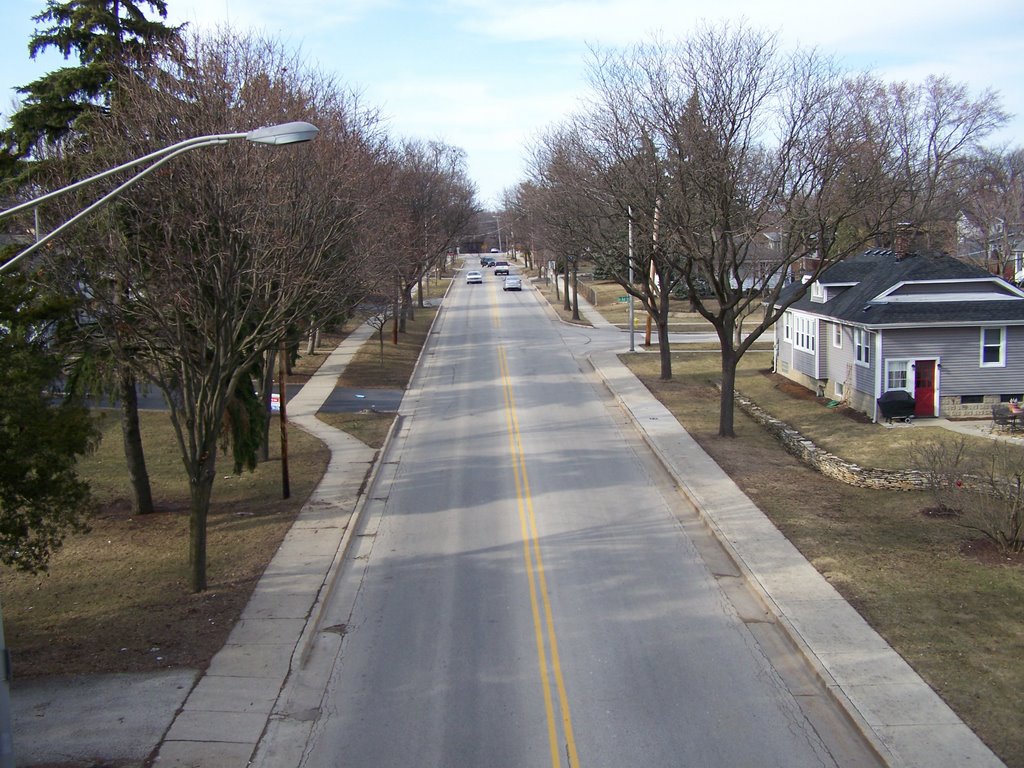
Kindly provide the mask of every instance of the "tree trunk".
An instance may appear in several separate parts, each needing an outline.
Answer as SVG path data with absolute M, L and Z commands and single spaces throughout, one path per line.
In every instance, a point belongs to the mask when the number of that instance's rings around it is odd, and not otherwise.
M 314 325 L 310 327 L 310 328 L 307 338 L 307 343 L 306 354 L 311 355 L 315 353 L 318 344 L 319 332 L 318 328 Z
M 147 470 L 141 436 L 138 409 L 138 400 L 135 377 L 129 369 L 122 367 L 119 372 L 119 398 L 121 402 L 121 425 L 130 486 L 132 490 L 134 514 L 148 514 L 154 511 L 151 488 Z
M 670 305 L 669 301 L 668 280 L 662 280 L 659 295 L 657 327 L 659 346 L 660 372 L 660 380 L 672 380 L 671 344 L 669 337 L 669 315 Z
M 580 320 L 578 290 L 578 267 L 576 261 L 573 262 L 572 277 L 573 296 L 572 301 L 572 318 L 575 320 Z
M 216 447 L 213 450 L 202 457 L 194 468 L 190 478 L 190 494 L 191 500 L 189 553 L 190 585 L 193 591 L 197 593 L 207 589 L 207 522 L 215 474 Z
M 260 392 L 267 418 L 264 420 L 262 442 L 259 451 L 259 461 L 264 462 L 269 461 L 269 436 L 271 425 L 272 406 L 271 402 L 274 377 L 274 368 L 276 361 L 275 350 L 269 348 L 264 355 L 263 372 Z
M 721 358 L 721 384 L 720 405 L 719 436 L 724 437 L 735 437 L 734 422 L 734 395 L 736 375 L 738 360 L 733 349 L 727 349 L 723 347 Z
M 564 282 L 563 303 L 563 309 L 567 311 L 571 310 L 570 281 L 570 276 L 568 260 L 567 259 L 563 275 Z

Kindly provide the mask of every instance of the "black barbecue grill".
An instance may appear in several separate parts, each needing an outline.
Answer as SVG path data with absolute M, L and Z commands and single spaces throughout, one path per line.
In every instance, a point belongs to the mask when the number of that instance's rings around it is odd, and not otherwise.
M 884 393 L 876 400 L 883 416 L 890 424 L 894 419 L 910 423 L 914 417 L 916 401 L 910 393 L 904 390 L 892 390 Z

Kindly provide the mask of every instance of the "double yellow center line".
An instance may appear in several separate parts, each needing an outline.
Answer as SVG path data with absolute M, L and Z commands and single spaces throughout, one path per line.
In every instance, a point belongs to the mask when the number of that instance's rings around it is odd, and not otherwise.
M 557 696 L 569 764 L 570 768 L 580 768 L 572 727 L 569 704 L 562 672 L 552 612 L 538 537 L 536 516 L 532 500 L 506 353 L 504 347 L 498 346 L 498 357 L 504 394 L 505 408 L 523 542 L 523 554 L 529 581 L 530 597 L 547 723 L 552 768 L 559 768 L 563 765 L 560 754 L 557 722 L 552 692 L 552 678 Z

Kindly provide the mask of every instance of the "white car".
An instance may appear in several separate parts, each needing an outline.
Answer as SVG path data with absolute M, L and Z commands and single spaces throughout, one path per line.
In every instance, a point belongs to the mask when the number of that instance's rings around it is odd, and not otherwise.
M 505 278 L 503 289 L 506 291 L 511 291 L 513 290 L 518 291 L 522 290 L 522 281 L 520 277 L 516 275 L 510 275 Z
M 472 270 L 466 273 L 466 284 L 482 284 L 483 280 L 483 276 L 481 272 L 476 270 Z

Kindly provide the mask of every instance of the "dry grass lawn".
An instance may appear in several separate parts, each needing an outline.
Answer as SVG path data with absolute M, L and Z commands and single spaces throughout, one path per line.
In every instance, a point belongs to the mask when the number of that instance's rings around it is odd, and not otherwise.
M 281 500 L 281 465 L 277 453 L 253 473 L 231 476 L 227 457 L 220 463 L 225 473 L 216 481 L 208 531 L 208 591 L 195 595 L 189 589 L 187 558 L 189 508 L 187 486 L 168 415 L 153 411 L 141 413 L 144 442 L 157 512 L 142 516 L 132 515 L 117 412 L 104 413 L 103 438 L 97 452 L 81 462 L 81 475 L 89 480 L 99 506 L 88 534 L 70 537 L 52 559 L 48 572 L 34 575 L 0 569 L 6 639 L 12 652 L 15 677 L 61 674 L 145 671 L 177 666 L 202 668 L 222 645 L 261 574 L 302 505 L 322 475 L 328 456 L 322 444 L 296 428 L 289 432 L 291 499 Z
M 105 412 L 99 449 L 80 463 L 80 474 L 90 482 L 98 506 L 88 534 L 71 536 L 53 557 L 48 572 L 35 576 L 0 567 L 5 632 L 16 676 L 144 671 L 173 667 L 203 668 L 224 642 L 263 571 L 304 503 L 323 475 L 329 456 L 323 445 L 297 427 L 288 431 L 291 499 L 281 500 L 281 469 L 276 418 L 271 426 L 271 458 L 254 472 L 231 476 L 228 456 L 222 458 L 209 521 L 208 591 L 193 595 L 188 586 L 188 487 L 168 416 L 160 412 L 141 413 L 145 451 L 157 512 L 146 516 L 132 516 L 117 411 Z M 384 366 L 374 354 L 353 363 L 352 375 L 379 385 L 404 388 L 436 310 L 420 311 L 397 347 L 388 348 Z M 324 414 L 324 420 L 348 431 L 372 447 L 380 447 L 393 419 L 393 414 Z M 289 387 L 303 384 L 348 331 L 338 333 L 325 335 L 317 352 L 299 357 L 289 377 Z M 448 285 L 434 283 L 435 294 Z

